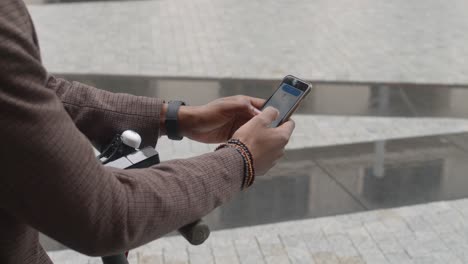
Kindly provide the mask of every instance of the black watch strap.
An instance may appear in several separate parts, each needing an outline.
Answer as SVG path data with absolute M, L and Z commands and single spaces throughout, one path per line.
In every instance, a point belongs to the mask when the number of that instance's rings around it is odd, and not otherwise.
M 178 120 L 178 114 L 180 106 L 185 105 L 186 105 L 185 102 L 181 101 L 169 101 L 167 110 L 166 115 L 165 123 L 166 131 L 168 138 L 174 140 L 180 140 L 183 138 L 180 134 Z

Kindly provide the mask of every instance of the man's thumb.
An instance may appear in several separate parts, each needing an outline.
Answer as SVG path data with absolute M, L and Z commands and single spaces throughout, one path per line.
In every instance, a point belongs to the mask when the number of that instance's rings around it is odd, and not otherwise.
M 276 120 L 279 114 L 279 112 L 278 110 L 270 106 L 266 108 L 258 115 L 256 117 L 263 120 L 266 124 L 270 124 L 275 120 Z

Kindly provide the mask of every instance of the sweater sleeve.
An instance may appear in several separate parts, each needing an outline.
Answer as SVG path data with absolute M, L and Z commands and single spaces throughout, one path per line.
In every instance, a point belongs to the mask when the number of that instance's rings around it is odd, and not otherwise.
M 133 130 L 140 134 L 143 140 L 142 146 L 155 146 L 159 135 L 160 114 L 163 101 L 160 99 L 104 91 L 78 82 L 70 82 L 53 76 L 49 76 L 47 82 L 47 87 L 55 91 L 57 95 L 60 99 L 65 109 L 81 132 L 96 145 L 103 145 L 108 143 L 114 135 L 128 129 Z
M 0 133 L 3 145 L 0 149 L 0 159 L 2 163 L 0 182 L 0 207 L 20 221 L 29 225 L 75 250 L 90 255 L 106 255 L 116 253 L 142 245 L 205 215 L 240 191 L 243 174 L 243 158 L 233 149 L 225 149 L 189 159 L 169 161 L 147 169 L 120 170 L 103 167 L 95 158 L 90 143 L 73 122 L 81 119 L 80 114 L 68 114 L 58 94 L 61 88 L 48 88 L 49 76 L 40 61 L 38 48 L 34 41 L 32 27 L 23 2 L 14 0 L 3 0 L 0 4 Z M 143 100 L 142 110 L 134 110 L 146 117 L 158 111 L 153 109 L 158 103 L 145 103 L 144 99 L 134 99 L 133 103 Z M 68 88 L 65 101 L 73 102 L 73 89 L 81 89 L 79 85 Z M 140 108 L 126 103 L 128 107 Z M 87 94 L 90 90 L 76 94 Z

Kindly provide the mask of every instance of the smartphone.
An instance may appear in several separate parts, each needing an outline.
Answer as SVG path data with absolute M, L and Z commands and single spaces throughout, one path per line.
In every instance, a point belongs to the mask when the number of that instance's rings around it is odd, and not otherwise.
M 264 104 L 261 110 L 262 110 L 269 106 L 276 108 L 279 112 L 279 116 L 276 120 L 272 122 L 271 127 L 275 127 L 279 126 L 283 123 L 288 120 L 294 111 L 296 110 L 300 103 L 311 90 L 313 86 L 309 83 L 291 75 L 287 75 L 282 81 L 280 85 L 276 90 Z

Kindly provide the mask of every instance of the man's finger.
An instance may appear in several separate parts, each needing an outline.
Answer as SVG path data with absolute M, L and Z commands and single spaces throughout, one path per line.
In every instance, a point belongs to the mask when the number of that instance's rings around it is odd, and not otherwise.
M 265 99 L 252 97 L 247 96 L 247 98 L 255 108 L 260 109 L 264 105 L 266 100 Z
M 259 114 L 262 112 L 260 110 L 255 107 L 252 106 L 252 112 L 254 116 Z
M 260 113 L 257 117 L 265 122 L 265 124 L 270 124 L 278 117 L 279 113 L 280 112 L 276 109 L 270 106 L 269 106 Z

